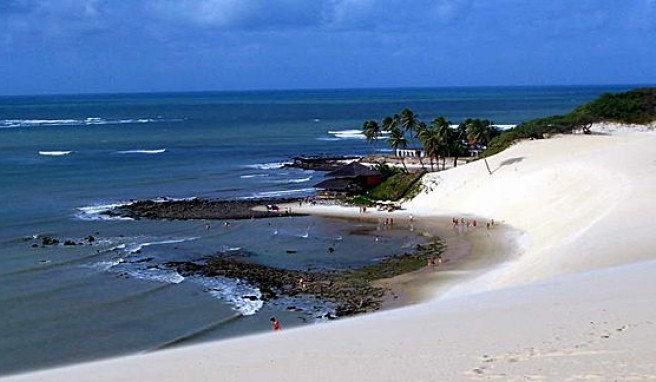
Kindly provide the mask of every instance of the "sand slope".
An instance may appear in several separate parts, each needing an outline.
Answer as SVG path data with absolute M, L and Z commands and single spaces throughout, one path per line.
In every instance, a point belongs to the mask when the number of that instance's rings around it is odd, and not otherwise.
M 482 161 L 429 177 L 426 184 L 431 190 L 408 205 L 408 212 L 418 215 L 468 215 L 496 219 L 525 232 L 521 239 L 521 256 L 451 294 L 455 298 L 444 298 L 411 307 L 343 320 L 330 324 L 76 366 L 7 378 L 12 381 L 27 380 L 50 381 L 178 381 L 183 380 L 268 381 L 361 381 L 544 380 L 555 381 L 582 380 L 656 380 L 656 319 L 654 305 L 656 294 L 656 227 L 652 222 L 656 212 L 656 136 L 648 133 L 606 136 L 569 136 L 549 140 L 523 142 L 488 160 L 493 173 L 489 175 Z
M 489 175 L 484 163 L 480 161 L 449 172 L 429 176 L 425 183 L 432 192 L 421 194 L 411 205 L 415 213 L 435 213 L 470 214 L 502 221 L 527 233 L 522 243 L 524 250 L 519 260 L 507 266 L 488 286 L 506 286 L 560 275 L 650 259 L 655 255 L 656 239 L 651 222 L 656 210 L 656 136 L 649 134 L 630 134 L 626 135 L 569 136 L 537 141 L 525 141 L 488 160 L 493 175 Z

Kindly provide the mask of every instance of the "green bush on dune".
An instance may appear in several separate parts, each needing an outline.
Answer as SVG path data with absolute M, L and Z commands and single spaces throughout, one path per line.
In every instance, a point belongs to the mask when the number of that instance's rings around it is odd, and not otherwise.
M 368 192 L 367 195 L 371 200 L 398 200 L 404 197 L 411 197 L 413 193 L 413 189 L 419 187 L 419 179 L 423 176 L 424 172 L 419 172 L 415 173 L 398 173 L 390 177 L 382 183 Z
M 512 129 L 505 131 L 491 141 L 483 156 L 489 156 L 501 152 L 518 140 L 523 139 L 541 139 L 554 134 L 569 134 L 578 129 L 588 134 L 592 123 L 603 122 L 612 122 L 632 124 L 646 124 L 656 121 L 656 88 L 643 88 L 621 93 L 607 93 L 603 94 L 595 100 L 578 107 L 568 114 L 536 119 L 522 123 Z

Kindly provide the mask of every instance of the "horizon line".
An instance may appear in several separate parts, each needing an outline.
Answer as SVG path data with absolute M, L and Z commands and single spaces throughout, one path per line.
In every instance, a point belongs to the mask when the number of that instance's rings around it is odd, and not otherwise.
M 579 87 L 632 87 L 636 88 L 656 86 L 656 83 L 646 83 L 642 84 L 634 83 L 599 83 L 597 84 L 562 84 L 540 85 L 463 85 L 441 86 L 383 86 L 361 87 L 340 87 L 294 88 L 263 88 L 220 90 L 172 90 L 150 91 L 124 91 L 64 93 L 51 92 L 35 93 L 0 94 L 0 98 L 29 97 L 75 96 L 109 96 L 132 95 L 178 94 L 238 93 L 279 92 L 340 91 L 375 90 L 419 90 L 442 89 L 480 89 L 503 88 L 556 88 Z

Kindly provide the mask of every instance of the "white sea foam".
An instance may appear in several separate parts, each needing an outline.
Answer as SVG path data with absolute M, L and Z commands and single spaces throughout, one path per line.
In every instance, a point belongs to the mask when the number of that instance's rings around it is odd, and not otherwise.
M 309 182 L 311 179 L 311 177 L 308 177 L 304 178 L 295 178 L 278 181 L 275 183 L 282 184 L 287 184 L 302 183 Z
M 241 175 L 240 178 L 243 179 L 247 179 L 261 177 L 267 177 L 270 175 L 266 174 L 247 174 L 245 175 Z
M 177 272 L 172 270 L 153 268 L 149 268 L 145 269 L 125 269 L 120 271 L 130 277 L 143 280 L 154 281 L 164 283 L 174 284 L 178 284 L 185 280 L 185 278 Z
M 119 151 L 116 153 L 121 154 L 158 154 L 166 152 L 166 151 L 165 147 L 164 149 L 137 149 L 131 150 Z
M 157 198 L 151 199 L 152 202 L 159 203 L 171 202 L 184 201 L 192 201 L 198 199 L 198 197 L 177 198 L 171 197 L 159 197 Z
M 362 131 L 360 130 L 341 130 L 339 131 L 328 131 L 328 135 L 329 134 L 341 139 L 365 139 L 365 137 Z
M 512 124 L 493 124 L 492 127 L 495 127 L 501 130 L 507 130 L 515 127 L 518 125 Z M 455 124 L 453 124 L 449 126 L 454 129 L 458 128 L 459 125 Z
M 302 189 L 287 190 L 271 191 L 267 191 L 255 193 L 252 197 L 246 197 L 246 199 L 251 198 L 260 198 L 275 197 L 292 195 L 297 194 L 306 194 L 316 190 L 313 188 L 304 188 Z
M 364 139 L 366 138 L 362 130 L 350 129 L 352 130 L 346 130 L 328 131 L 328 134 L 332 135 L 338 139 Z M 379 135 L 378 139 L 385 139 L 390 133 L 386 131 L 382 131 Z M 324 138 L 325 141 L 331 138 Z
M 278 169 L 282 168 L 289 163 L 281 162 L 275 162 L 273 163 L 264 163 L 247 165 L 244 167 L 248 168 L 261 170 L 265 170 Z
M 171 239 L 160 241 L 150 242 L 136 243 L 132 243 L 126 244 L 124 248 L 122 248 L 126 253 L 132 254 L 142 250 L 145 247 L 157 245 L 172 244 L 180 243 L 199 239 L 201 237 L 188 237 L 190 238 Z
M 241 247 L 233 247 L 225 245 L 223 245 L 221 249 L 222 252 L 232 252 L 241 250 Z
M 316 140 L 323 141 L 340 141 L 341 139 L 342 138 L 334 137 L 317 137 Z
M 71 154 L 74 151 L 38 151 L 39 155 L 46 156 L 63 156 Z
M 88 117 L 90 118 L 78 119 L 10 119 L 0 120 L 0 128 L 38 127 L 49 126 L 83 126 L 102 125 L 125 124 L 144 124 L 162 122 L 168 122 L 181 121 L 176 119 L 144 118 L 114 119 L 108 119 L 97 117 Z
M 261 293 L 259 289 L 241 280 L 221 277 L 208 277 L 192 276 L 187 278 L 188 281 L 198 284 L 204 287 L 207 292 L 214 297 L 230 304 L 244 316 L 252 315 L 262 308 L 263 304 Z
M 128 217 L 114 216 L 103 214 L 114 209 L 123 206 L 127 206 L 133 203 L 127 202 L 125 203 L 101 204 L 82 207 L 77 208 L 76 218 L 83 220 L 91 221 L 96 220 L 134 220 Z
M 115 260 L 102 261 L 90 264 L 82 265 L 84 266 L 82 267 L 89 268 L 101 271 L 107 271 L 109 270 L 115 266 L 122 263 L 124 259 L 113 259 Z

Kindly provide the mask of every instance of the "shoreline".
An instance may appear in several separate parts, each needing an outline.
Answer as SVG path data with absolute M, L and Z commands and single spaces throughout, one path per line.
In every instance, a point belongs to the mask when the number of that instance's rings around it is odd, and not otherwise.
M 616 380 L 651 379 L 656 378 L 656 359 L 652 350 L 656 332 L 652 311 L 656 286 L 652 281 L 656 265 L 653 254 L 656 243 L 650 218 L 656 213 L 653 197 L 656 175 L 653 170 L 653 150 L 656 136 L 651 134 L 572 136 L 522 142 L 488 159 L 494 172 L 491 176 L 481 163 L 473 163 L 425 180 L 434 189 L 421 194 L 405 207 L 416 218 L 458 215 L 492 217 L 515 230 L 516 257 L 455 289 L 444 291 L 448 298 L 433 298 L 429 302 L 314 326 L 138 356 L 132 356 L 12 377 L 11 381 L 31 380 L 58 381 L 81 379 L 98 381 L 136 378 L 163 382 L 177 380 L 181 372 L 198 379 L 216 374 L 227 380 L 462 380 L 500 379 L 505 380 Z M 150 362 L 158 367 L 143 368 Z
M 476 228 L 459 226 L 454 229 L 451 218 L 443 214 L 430 216 L 415 214 L 408 210 L 384 211 L 368 210 L 363 214 L 357 206 L 331 205 L 304 205 L 300 207 L 294 204 L 284 206 L 297 213 L 323 217 L 377 221 L 381 222 L 385 219 L 394 219 L 396 225 L 414 226 L 413 231 L 427 232 L 430 237 L 437 237 L 445 243 L 447 249 L 441 254 L 445 262 L 431 267 L 427 265 L 420 269 L 390 278 L 376 280 L 373 284 L 391 290 L 385 296 L 380 311 L 401 308 L 463 293 L 474 287 L 477 279 L 485 275 L 499 270 L 508 262 L 519 256 L 519 240 L 525 233 L 501 223 L 497 223 L 489 229 L 480 223 Z M 460 214 L 459 217 L 482 222 L 486 220 L 476 216 Z

